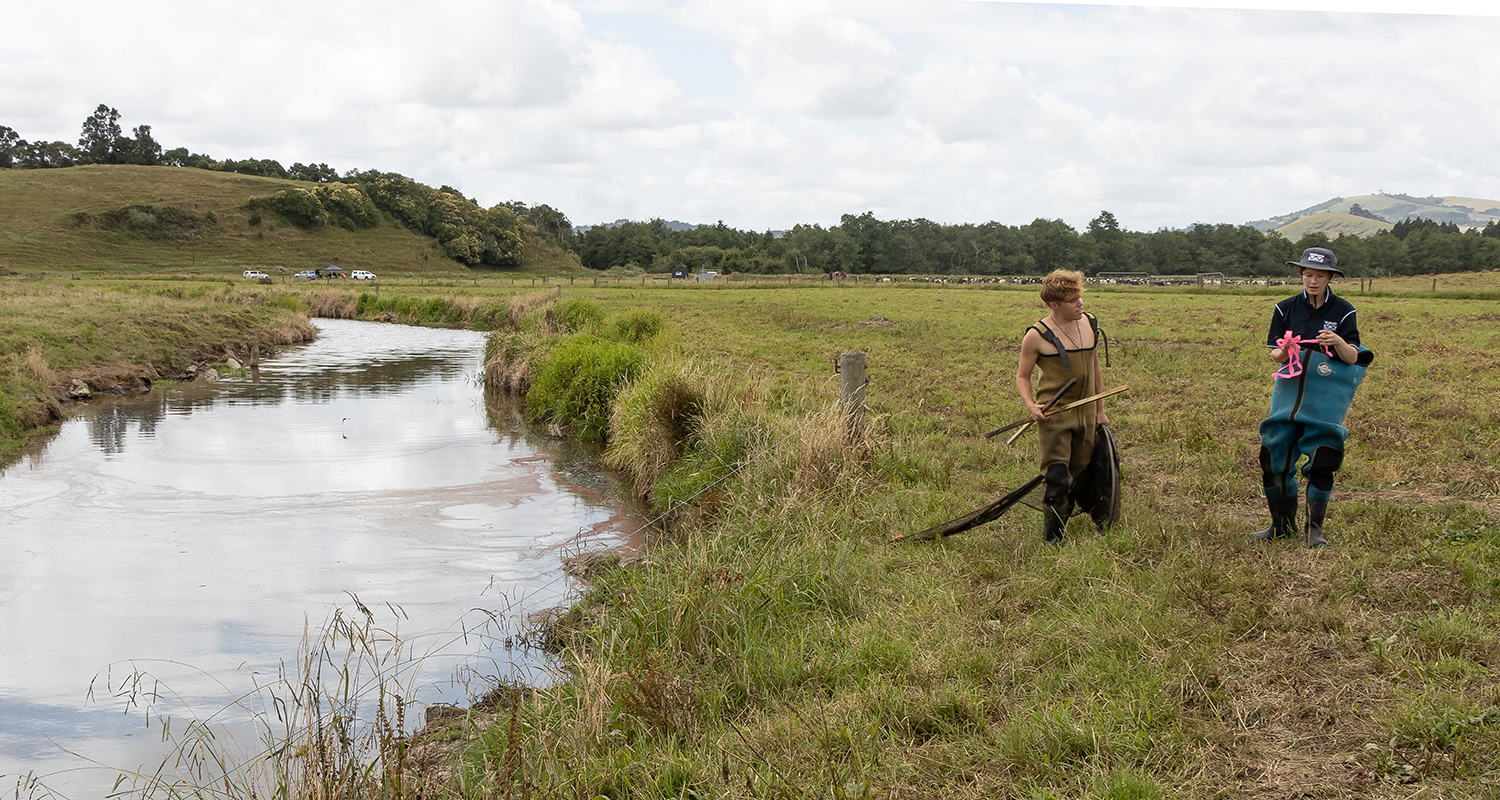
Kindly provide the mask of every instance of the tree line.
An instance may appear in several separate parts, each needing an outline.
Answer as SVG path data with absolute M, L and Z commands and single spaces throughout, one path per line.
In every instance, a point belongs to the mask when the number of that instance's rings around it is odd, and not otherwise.
M 1293 240 L 1246 225 L 1198 223 L 1183 230 L 1127 231 L 1107 209 L 1080 231 L 1059 220 L 1038 219 L 1021 226 L 995 222 L 946 225 L 926 220 L 879 220 L 871 213 L 844 215 L 836 226 L 798 225 L 781 234 L 736 230 L 723 224 L 674 231 L 661 220 L 589 227 L 572 238 L 583 265 L 596 270 L 661 271 L 675 270 L 759 273 L 845 273 L 973 276 L 1040 275 L 1057 268 L 1078 269 L 1090 275 L 1111 272 L 1180 275 L 1215 272 L 1241 277 L 1283 274 L 1306 247 L 1321 246 L 1333 249 L 1347 275 L 1378 277 L 1500 268 L 1500 222 L 1463 232 L 1454 224 L 1421 219 L 1401 221 L 1390 231 L 1368 238 L 1342 234 L 1335 240 L 1318 231 Z
M 290 187 L 249 203 L 256 213 L 265 210 L 306 229 L 332 224 L 354 229 L 379 225 L 382 212 L 412 230 L 435 239 L 443 253 L 469 266 L 519 266 L 524 239 L 521 224 L 574 250 L 585 268 L 650 272 L 714 270 L 723 273 L 844 273 L 976 276 L 1043 274 L 1057 268 L 1078 269 L 1092 276 L 1106 271 L 1174 275 L 1217 272 L 1229 276 L 1277 275 L 1308 246 L 1331 247 L 1349 276 L 1392 276 L 1500 268 L 1500 222 L 1463 232 L 1456 224 L 1409 218 L 1372 237 L 1310 233 L 1295 241 L 1245 225 L 1199 223 L 1182 230 L 1128 231 L 1105 209 L 1081 231 L 1060 220 L 1037 219 L 1020 226 L 997 222 L 942 224 L 924 219 L 880 220 L 871 212 L 843 215 L 837 225 L 800 224 L 784 232 L 738 230 L 720 222 L 679 231 L 659 219 L 574 230 L 566 215 L 553 207 L 510 201 L 485 209 L 448 185 L 435 189 L 396 173 L 354 169 L 342 175 L 327 165 L 294 163 L 289 169 L 272 159 L 217 159 L 182 148 L 163 150 L 146 124 L 125 135 L 117 110 L 102 104 L 83 123 L 78 142 L 27 142 L 9 127 L 0 125 L 0 168 L 53 168 L 85 164 L 130 164 L 208 169 L 315 183 L 313 188 Z

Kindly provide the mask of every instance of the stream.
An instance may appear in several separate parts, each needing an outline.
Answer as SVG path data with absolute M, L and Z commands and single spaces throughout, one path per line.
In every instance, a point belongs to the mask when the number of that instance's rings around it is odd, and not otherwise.
M 590 452 L 527 429 L 515 408 L 487 402 L 481 384 L 484 333 L 318 319 L 319 337 L 240 374 L 159 388 L 146 396 L 97 400 L 65 423 L 55 437 L 0 472 L 0 795 L 28 776 L 37 781 L 18 796 L 103 797 L 122 770 L 157 769 L 185 719 L 212 719 L 244 753 L 258 749 L 242 718 L 265 713 L 263 687 L 297 668 L 299 646 L 332 619 L 355 619 L 400 639 L 391 672 L 419 718 L 422 704 L 465 702 L 495 680 L 547 684 L 557 672 L 546 653 L 521 645 L 528 615 L 564 604 L 575 585 L 562 569 L 562 558 L 581 551 L 630 550 L 643 521 Z

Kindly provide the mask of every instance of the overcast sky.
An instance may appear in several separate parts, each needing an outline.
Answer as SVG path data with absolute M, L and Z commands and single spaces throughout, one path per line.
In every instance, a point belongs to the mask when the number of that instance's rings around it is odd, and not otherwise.
M 1331 198 L 1377 192 L 1500 198 L 1500 17 L 1480 0 L 1240 0 L 1233 11 L 1212 0 L 1152 7 L 968 0 L 925 2 L 874 0 L 483 0 L 165 1 L 133 5 L 84 0 L 63 5 L 10 4 L 0 53 L 0 121 L 27 139 L 76 142 L 82 122 L 100 102 L 120 110 L 125 129 L 148 123 L 160 143 L 222 158 L 262 158 L 399 172 L 431 185 L 450 184 L 487 206 L 506 200 L 552 204 L 577 224 L 658 217 L 760 230 L 802 223 L 836 224 L 842 214 L 872 211 L 882 219 L 923 217 L 944 223 L 1062 219 L 1080 229 L 1106 208 L 1131 230 L 1257 219 L 1296 210 Z

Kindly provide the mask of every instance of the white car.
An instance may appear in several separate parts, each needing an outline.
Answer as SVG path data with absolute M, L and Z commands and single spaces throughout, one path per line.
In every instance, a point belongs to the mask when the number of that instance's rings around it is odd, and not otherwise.
M 310 280 L 319 278 L 317 272 L 312 270 L 305 270 L 296 273 L 292 276 L 295 278 L 302 279 L 308 279 Z
M 243 273 L 243 277 L 247 279 L 266 279 L 270 277 L 267 273 L 259 270 L 245 270 Z
M 376 280 L 377 278 L 376 274 L 365 270 L 354 270 L 350 272 L 350 277 L 355 280 Z

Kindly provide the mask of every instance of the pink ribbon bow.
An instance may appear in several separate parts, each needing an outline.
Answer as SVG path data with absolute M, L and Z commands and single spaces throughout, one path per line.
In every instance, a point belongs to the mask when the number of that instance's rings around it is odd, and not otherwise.
M 1284 349 L 1288 358 L 1287 363 L 1274 373 L 1274 378 L 1288 379 L 1298 377 L 1303 371 L 1303 366 L 1299 358 L 1301 345 L 1318 343 L 1317 339 L 1306 339 L 1295 336 L 1292 331 L 1288 330 L 1283 338 L 1277 340 L 1277 347 Z

